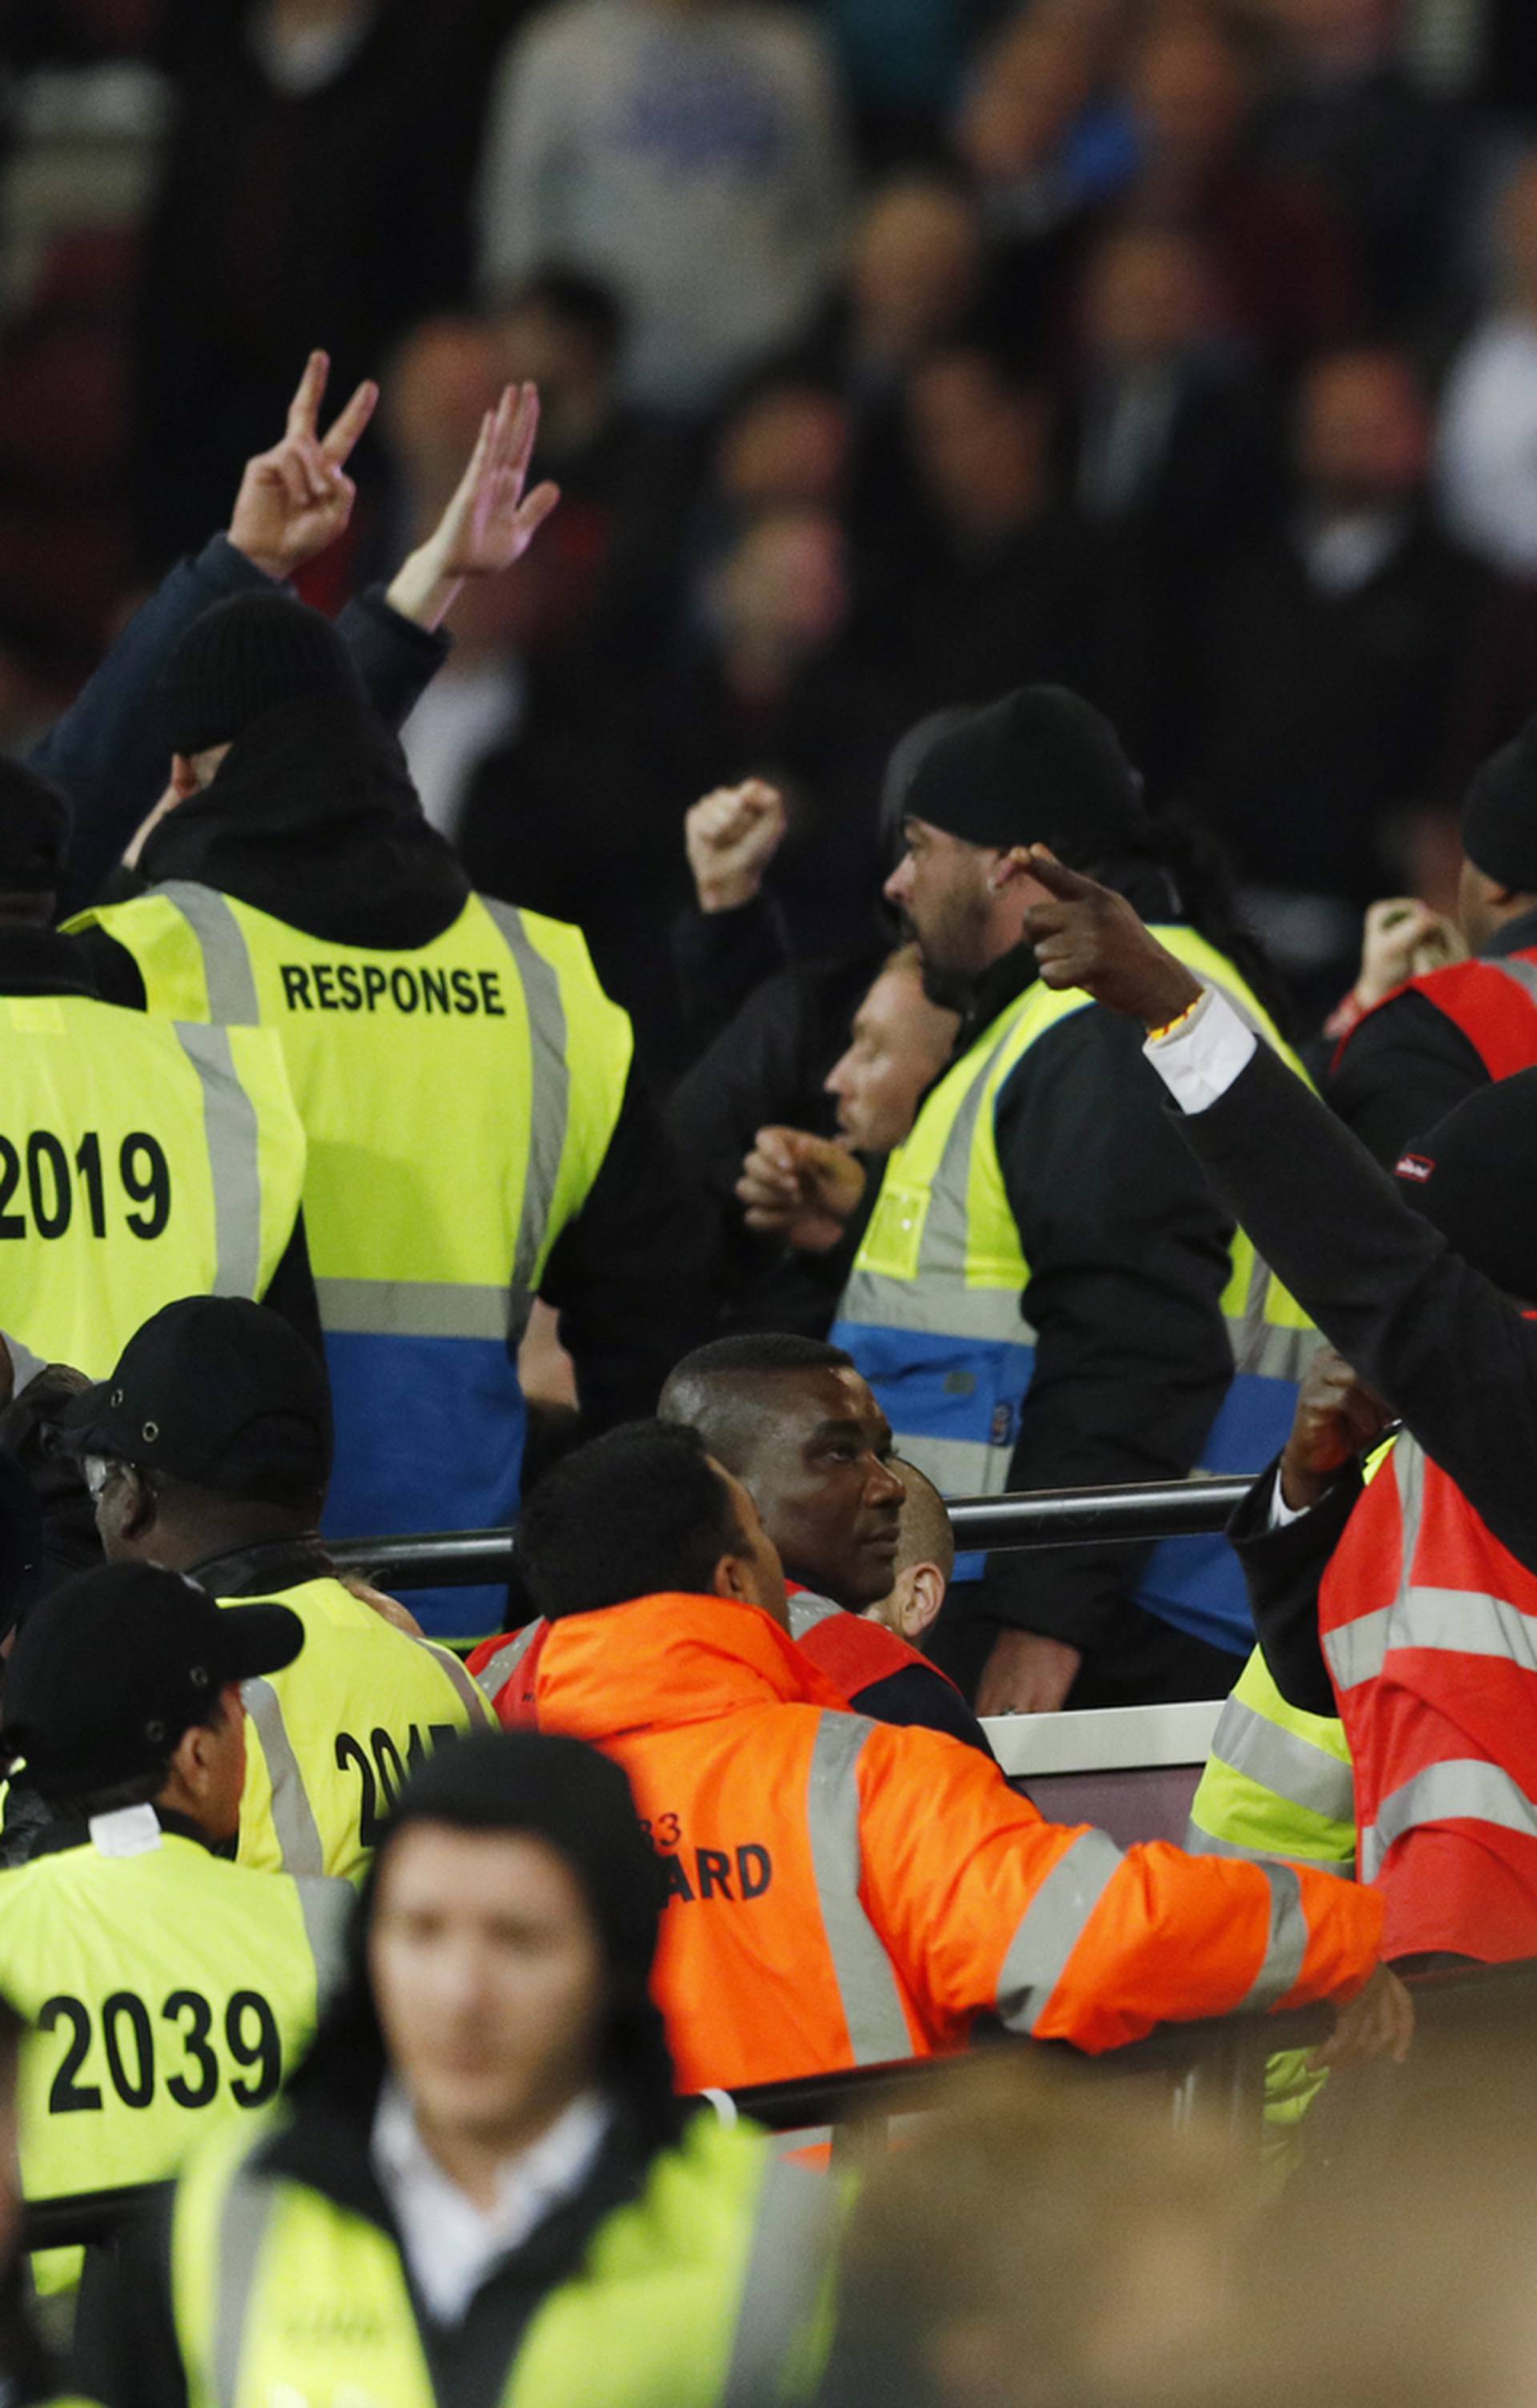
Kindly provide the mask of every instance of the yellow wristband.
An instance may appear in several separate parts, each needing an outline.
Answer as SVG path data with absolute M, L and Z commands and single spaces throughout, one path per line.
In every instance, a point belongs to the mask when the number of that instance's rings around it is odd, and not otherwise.
M 1187 1022 L 1198 1009 L 1204 996 L 1204 993 L 1198 996 L 1171 1021 L 1159 1027 L 1150 1031 L 1147 1041 L 1157 1042 L 1171 1036 Z

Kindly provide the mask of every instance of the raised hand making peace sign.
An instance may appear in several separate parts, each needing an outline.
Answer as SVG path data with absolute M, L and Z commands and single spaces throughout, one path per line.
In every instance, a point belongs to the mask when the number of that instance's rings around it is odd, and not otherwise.
M 276 579 L 286 579 L 324 550 L 347 529 L 357 489 L 344 466 L 367 425 L 379 398 L 378 384 L 365 380 L 323 438 L 318 432 L 318 420 L 329 372 L 329 355 L 318 350 L 310 354 L 290 409 L 282 441 L 247 464 L 229 529 L 229 541 L 253 564 Z

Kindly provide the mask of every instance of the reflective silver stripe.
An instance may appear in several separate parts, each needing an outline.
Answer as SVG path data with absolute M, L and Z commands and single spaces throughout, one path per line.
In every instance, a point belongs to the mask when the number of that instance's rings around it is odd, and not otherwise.
M 570 1078 L 566 1014 L 558 973 L 529 940 L 521 912 L 510 905 L 480 897 L 513 956 L 521 980 L 528 1021 L 532 1077 L 529 1105 L 529 1148 L 511 1282 L 514 1290 L 531 1293 L 535 1271 L 551 1223 L 568 1124 Z
M 1255 1848 L 1206 1831 L 1192 1814 L 1182 1844 L 1187 1854 L 1214 1856 L 1266 1866 L 1280 1860 L 1280 1852 Z M 1309 1869 L 1348 1879 L 1355 1875 L 1355 1852 L 1339 1859 L 1314 1856 L 1297 1848 L 1285 1851 L 1285 1860 L 1304 1863 Z
M 829 1599 L 809 1593 L 802 1593 L 788 1598 L 791 1634 L 797 1641 L 818 1625 L 844 1611 Z
M 1301 1899 L 1300 1876 L 1286 1864 L 1267 1864 L 1259 1868 L 1271 1886 L 1271 1914 L 1266 1953 L 1251 1987 L 1240 2003 L 1241 2011 L 1258 2013 L 1270 2009 L 1293 1989 L 1300 1979 L 1310 1934 Z
M 469 1717 L 472 1728 L 482 1727 L 484 1718 L 481 1704 L 481 1693 L 462 1661 L 452 1650 L 417 1633 L 404 1632 L 405 1636 L 429 1656 L 447 1678 Z
M 536 1641 L 549 1626 L 541 1616 L 527 1625 L 492 1656 L 471 1678 L 495 1713 L 497 1697 Z
M 785 2398 L 796 2352 L 803 2346 L 834 2261 L 840 2212 L 839 2186 L 812 2169 L 779 2158 L 770 2163 L 760 2197 L 745 2272 L 726 2382 L 721 2397 L 721 2408 L 768 2408 Z
M 316 1283 L 323 1326 L 339 1334 L 507 1340 L 510 1307 L 507 1288 L 438 1282 L 368 1281 L 320 1278 Z
M 1537 1002 L 1537 964 L 1514 956 L 1487 960 L 1482 966 L 1496 970 L 1520 987 L 1532 1001 Z
M 215 1024 L 257 1024 L 261 1018 L 251 954 L 230 902 L 221 892 L 194 882 L 172 881 L 153 890 L 158 896 L 172 904 L 186 921 L 201 949 L 210 1018 Z
M 318 2009 L 323 2011 L 334 1992 L 339 1985 L 345 1964 L 347 1925 L 356 1899 L 349 1882 L 335 1877 L 301 1877 L 295 1884 L 315 1968 Z
M 220 2408 L 237 2408 L 246 2329 L 251 2310 L 263 2243 L 276 2205 L 276 2187 L 270 2181 L 255 2178 L 242 2168 L 233 2180 L 221 2214 L 215 2272 L 217 2286 L 214 2315 L 212 2388 Z
M 1354 1784 L 1351 1768 L 1299 1734 L 1280 1727 L 1231 1695 L 1225 1704 L 1212 1744 L 1212 1756 L 1286 1802 L 1332 1821 L 1351 1822 L 1354 1813 Z
M 930 1184 L 930 1200 L 920 1241 L 919 1280 L 935 1275 L 964 1278 L 968 1250 L 970 1174 L 973 1139 L 994 1069 L 1014 1036 L 1019 1015 L 1011 1009 L 999 1039 L 984 1058 L 955 1114 Z M 1018 1292 L 997 1292 L 1008 1309 L 1017 1314 Z
M 1414 1649 L 1513 1661 L 1528 1670 L 1537 1671 L 1537 1618 L 1488 1592 L 1415 1587 L 1401 1600 L 1327 1635 L 1325 1645 L 1332 1672 L 1343 1688 L 1379 1675 L 1389 1653 Z
M 997 2014 L 1010 2029 L 1032 2034 L 1055 1993 L 1072 1951 L 1124 1860 L 1122 1851 L 1103 1832 L 1088 1828 L 1070 1846 L 1034 1895 L 1015 1931 L 1000 1970 L 996 2000 Z
M 1020 1291 L 1011 1288 L 970 1287 L 921 1264 L 916 1279 L 909 1283 L 868 1268 L 855 1268 L 848 1280 L 838 1311 L 838 1321 L 941 1337 L 1032 1346 L 1037 1340 L 1033 1326 L 1020 1315 Z
M 285 1725 L 279 1698 L 269 1680 L 256 1677 L 242 1684 L 242 1698 L 261 1742 L 270 1780 L 272 1818 L 285 1872 L 317 1876 L 324 1872 L 323 1848 L 316 1821 Z
M 260 1130 L 256 1111 L 237 1075 L 226 1029 L 177 1022 L 176 1035 L 202 1086 L 205 1135 L 212 1184 L 216 1263 L 212 1294 L 258 1297 L 262 1273 Z
M 859 1757 L 876 1726 L 858 1716 L 826 1711 L 821 1716 L 812 1754 L 807 1794 L 808 1830 L 822 1921 L 856 2064 L 889 2062 L 910 2057 L 913 2045 L 891 1962 L 858 1898 L 862 1869 L 860 1799 L 856 1770 Z
M 1429 1766 L 1383 1799 L 1374 1824 L 1360 1832 L 1362 1877 L 1373 1879 L 1390 1847 L 1407 1832 L 1425 1826 L 1453 1820 L 1477 1820 L 1537 1839 L 1537 1806 L 1504 1770 L 1483 1759 L 1453 1759 Z

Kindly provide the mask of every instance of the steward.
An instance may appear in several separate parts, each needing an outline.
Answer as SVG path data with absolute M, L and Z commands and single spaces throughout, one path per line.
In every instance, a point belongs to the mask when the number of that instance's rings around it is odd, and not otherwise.
M 338 1457 L 327 1526 L 347 1535 L 503 1525 L 516 1512 L 526 1422 L 515 1355 L 537 1294 L 555 1305 L 593 1427 L 651 1406 L 668 1367 L 693 1333 L 698 1281 L 676 1276 L 694 1250 L 694 1205 L 633 1069 L 630 1023 L 600 987 L 580 930 L 472 894 L 452 849 L 426 824 L 396 744 L 370 716 L 351 662 L 329 623 L 280 597 L 241 596 L 212 610 L 183 640 L 170 681 L 173 779 L 181 800 L 147 840 L 139 864 L 151 892 L 80 921 L 103 991 L 153 1013 L 223 1029 L 258 1023 L 280 1036 L 309 1146 L 306 1208 L 337 1414 Z M 495 1590 L 444 1591 L 420 1600 L 424 1624 L 439 1635 L 479 1635 L 500 1618 Z
M 397 1624 L 342 1584 L 317 1534 L 330 1465 L 331 1426 L 323 1364 L 272 1314 L 240 1300 L 189 1298 L 162 1312 L 132 1340 L 108 1380 L 74 1400 L 62 1417 L 63 1443 L 85 1461 L 103 1545 L 110 1562 L 159 1564 L 185 1573 L 225 1606 L 252 1596 L 280 1600 L 304 1629 L 298 1659 L 246 1684 L 247 1773 L 239 1817 L 238 1861 L 256 1870 L 358 1877 L 366 1867 L 381 1821 L 408 1775 L 430 1752 L 491 1719 L 474 1684 L 452 1651 L 424 1638 L 397 1608 Z
M 275 2400 L 368 2400 L 381 2408 L 703 2408 L 807 2398 L 820 2358 L 840 2193 L 822 2174 L 778 2159 L 764 2136 L 679 2102 L 660 2017 L 647 1991 L 662 1908 L 656 1870 L 618 1770 L 568 1741 L 491 1733 L 433 1760 L 406 1789 L 359 1901 L 345 1988 L 266 2131 L 217 2143 L 188 2170 L 167 2221 L 128 2244 L 120 2292 L 85 2342 L 86 2369 L 111 2408 L 263 2408 Z
M 337 1958 L 349 1892 L 343 1884 L 256 1874 L 212 1853 L 235 1840 L 245 1769 L 245 1719 L 238 1684 L 275 1673 L 300 1652 L 303 1627 L 286 1609 L 265 1601 L 222 1612 L 188 1580 L 146 1567 L 107 1567 L 69 1580 L 27 1614 L 6 1669 L 3 1741 L 60 1818 L 32 1862 L 0 1879 L 0 1982 L 34 2028 L 23 2045 L 20 2093 L 23 2195 L 37 2200 L 161 2181 L 175 2172 L 194 2140 L 271 2101 L 309 2035 Z M 70 2278 L 72 2258 L 50 2253 L 41 2287 Z

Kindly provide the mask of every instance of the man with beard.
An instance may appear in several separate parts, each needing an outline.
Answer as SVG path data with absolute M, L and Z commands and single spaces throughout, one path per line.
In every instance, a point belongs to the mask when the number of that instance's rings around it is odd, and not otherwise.
M 921 944 L 930 993 L 965 1012 L 951 1066 L 924 1099 L 911 1136 L 891 1156 L 833 1331 L 883 1407 L 898 1450 L 952 1496 L 1181 1477 L 1195 1468 L 1249 1469 L 1283 1442 L 1313 1332 L 1195 1177 L 1139 1075 L 1134 1039 L 1084 996 L 1052 994 L 1040 983 L 1022 927 L 1038 891 L 1015 848 L 1027 827 L 1132 898 L 1277 1047 L 1282 1041 L 1233 956 L 1243 948 L 1209 863 L 1145 810 L 1141 784 L 1107 721 L 1072 693 L 1033 686 L 963 718 L 926 752 L 905 797 L 905 854 L 885 888 Z M 1236 1566 L 1220 1541 L 1182 1541 L 1138 1561 L 1114 1546 L 1004 1555 L 953 1587 L 933 1652 L 974 1688 L 983 1714 L 1214 1695 L 1246 1641 L 1247 1615 Z

